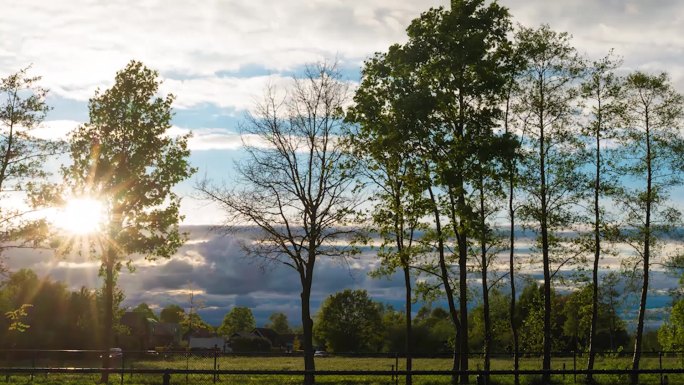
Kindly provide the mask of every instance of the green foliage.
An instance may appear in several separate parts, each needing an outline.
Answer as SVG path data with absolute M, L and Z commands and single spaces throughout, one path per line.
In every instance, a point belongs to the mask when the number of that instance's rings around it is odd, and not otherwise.
M 257 326 L 253 315 L 251 309 L 244 307 L 235 306 L 224 317 L 222 324 L 218 329 L 218 333 L 223 336 L 230 336 L 237 332 L 250 332 Z
M 125 263 L 130 267 L 132 253 L 141 254 L 150 259 L 170 257 L 183 244 L 185 237 L 179 230 L 179 223 L 182 218 L 179 213 L 180 198 L 170 189 L 194 173 L 187 160 L 189 153 L 187 142 L 189 135 L 174 138 L 168 134 L 171 124 L 173 95 L 157 96 L 160 84 L 157 72 L 136 61 L 132 61 L 122 70 L 117 72 L 114 85 L 103 92 L 98 89 L 89 103 L 89 122 L 78 127 L 71 135 L 69 145 L 72 164 L 63 168 L 64 179 L 74 197 L 86 196 L 100 201 L 105 209 L 106 220 L 99 234 L 88 239 L 91 253 L 101 261 L 100 273 L 104 280 L 105 313 L 103 319 L 104 349 L 112 347 L 114 324 L 113 303 L 116 296 L 116 276 Z M 107 364 L 108 356 L 102 359 Z M 103 382 L 108 375 L 103 374 Z
M 22 304 L 19 308 L 11 311 L 6 311 L 5 316 L 9 319 L 10 323 L 8 330 L 11 331 L 16 331 L 22 333 L 31 327 L 31 326 L 22 322 L 24 318 L 28 316 L 28 310 L 34 305 L 28 304 Z
M 214 331 L 214 327 L 205 322 L 198 313 L 193 312 L 184 317 L 180 324 L 184 334 L 188 332 L 192 332 L 200 330 Z
M 668 351 L 676 351 L 684 349 L 684 300 L 680 300 L 676 302 L 672 308 L 669 319 L 659 328 L 657 336 L 658 336 L 658 341 L 663 348 Z
M 170 190 L 177 183 L 189 177 L 195 170 L 188 165 L 187 135 L 174 138 L 167 134 L 171 124 L 173 95 L 157 96 L 160 83 L 157 72 L 145 67 L 141 62 L 131 61 L 125 68 L 117 73 L 114 86 L 106 91 L 98 90 L 89 103 L 90 121 L 76 129 L 70 139 L 70 152 L 74 164 L 64 168 L 64 175 L 75 196 L 85 195 L 100 200 L 105 206 L 108 217 L 104 233 L 109 245 L 116 245 L 113 263 L 120 268 L 122 259 L 133 253 L 141 253 L 150 258 L 169 257 L 182 245 L 184 237 L 178 230 L 178 224 L 181 217 L 178 213 L 180 198 Z
M 149 306 L 149 305 L 145 303 L 142 303 L 137 306 L 131 310 L 131 311 L 145 314 L 145 318 L 157 320 L 158 321 L 159 320 L 157 316 L 154 312 Z
M 159 318 L 160 322 L 173 323 L 181 323 L 185 317 L 185 310 L 181 307 L 175 304 L 170 304 L 162 309 L 160 313 Z
M 4 204 L 0 208 L 0 274 L 6 271 L 1 257 L 4 250 L 19 247 L 34 247 L 40 245 L 47 238 L 49 231 L 46 220 L 38 218 L 33 214 L 36 209 L 52 204 L 55 198 L 55 186 L 48 182 L 49 173 L 44 166 L 46 161 L 63 151 L 63 142 L 40 139 L 34 132 L 42 122 L 50 108 L 45 102 L 48 91 L 38 85 L 41 77 L 28 75 L 29 66 L 5 77 L 0 77 L 0 154 L 0 199 L 7 203 L 10 198 L 15 199 L 19 197 L 24 205 Z
M 39 278 L 32 270 L 20 270 L 11 274 L 8 279 L 0 284 L 0 314 L 12 313 L 10 317 L 0 317 L 0 348 L 39 349 L 99 349 L 100 333 L 99 327 L 102 314 L 102 303 L 96 292 L 82 288 L 77 291 L 68 291 L 64 285 L 47 278 Z
M 317 339 L 325 344 L 326 348 L 333 352 L 373 352 L 378 351 L 382 342 L 381 338 L 382 324 L 378 304 L 372 301 L 365 290 L 353 290 L 348 289 L 330 296 L 324 301 L 317 315 L 314 329 L 314 333 Z
M 292 333 L 292 329 L 290 328 L 289 323 L 287 317 L 284 313 L 277 312 L 270 315 L 269 318 L 270 322 L 266 324 L 266 327 L 272 329 L 280 334 L 288 334 Z

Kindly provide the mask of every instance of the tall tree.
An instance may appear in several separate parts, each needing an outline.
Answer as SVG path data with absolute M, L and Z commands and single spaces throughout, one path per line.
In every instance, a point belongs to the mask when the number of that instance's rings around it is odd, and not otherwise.
M 348 137 L 354 155 L 361 166 L 360 178 L 364 180 L 366 187 L 372 191 L 369 198 L 373 205 L 368 232 L 380 236 L 378 254 L 381 262 L 380 267 L 373 272 L 376 277 L 391 275 L 399 268 L 403 274 L 405 310 L 404 314 L 405 332 L 404 348 L 407 385 L 411 384 L 413 334 L 412 329 L 412 279 L 411 268 L 416 258 L 424 249 L 419 240 L 419 234 L 427 228 L 421 221 L 426 212 L 426 201 L 422 195 L 424 187 L 421 183 L 424 179 L 420 157 L 415 150 L 416 146 L 408 133 L 415 132 L 415 125 L 421 124 L 421 116 L 431 98 L 421 93 L 411 77 L 410 66 L 405 65 L 406 52 L 402 46 L 394 45 L 385 53 L 378 53 L 364 64 L 361 84 L 354 97 L 355 105 L 350 109 L 347 119 L 357 124 Z
M 42 122 L 50 108 L 45 101 L 48 91 L 38 85 L 41 77 L 28 75 L 29 68 L 25 68 L 15 73 L 0 78 L 0 198 L 2 202 L 0 209 L 0 273 L 5 271 L 1 253 L 6 249 L 11 248 L 36 247 L 46 237 L 48 227 L 45 219 L 36 219 L 35 211 L 51 201 L 52 189 L 47 182 L 48 172 L 45 167 L 46 160 L 64 150 L 62 142 L 42 139 L 34 133 Z
M 582 186 L 578 166 L 582 161 L 580 150 L 581 146 L 572 119 L 576 110 L 577 82 L 583 70 L 583 64 L 575 50 L 570 44 L 569 34 L 555 32 L 545 25 L 537 29 L 523 28 L 516 35 L 519 53 L 525 59 L 525 67 L 522 73 L 517 98 L 517 107 L 522 120 L 524 153 L 522 186 L 528 196 L 527 203 L 520 208 L 522 218 L 538 223 L 539 232 L 537 248 L 541 254 L 544 281 L 543 358 L 543 370 L 551 370 L 552 324 L 552 268 L 559 269 L 574 259 L 561 251 L 562 243 L 558 230 L 566 230 L 575 220 L 572 209 L 581 197 L 578 186 Z M 550 382 L 550 375 L 545 373 L 541 382 Z
M 343 258 L 352 254 L 355 249 L 339 241 L 353 236 L 358 230 L 347 226 L 353 218 L 353 212 L 359 204 L 358 198 L 351 194 L 354 172 L 345 162 L 346 150 L 339 139 L 344 130 L 343 108 L 348 100 L 348 85 L 341 80 L 335 67 L 325 63 L 307 67 L 302 77 L 295 77 L 285 97 L 281 100 L 271 88 L 262 103 L 256 106 L 255 114 L 249 115 L 242 134 L 256 136 L 263 142 L 260 147 L 245 145 L 246 159 L 238 164 L 235 188 L 217 186 L 206 180 L 199 184 L 198 189 L 208 199 L 220 204 L 226 213 L 228 228 L 237 229 L 246 223 L 256 226 L 258 231 L 254 239 L 243 245 L 249 255 L 287 266 L 297 273 L 301 287 L 301 307 L 305 371 L 315 370 L 312 338 L 313 324 L 310 308 L 310 298 L 316 260 L 321 257 L 334 257 Z M 304 381 L 308 385 L 314 382 L 314 374 L 307 374 Z
M 142 254 L 149 258 L 168 258 L 183 244 L 184 237 L 179 230 L 179 210 L 180 198 L 170 190 L 179 182 L 189 177 L 194 171 L 188 164 L 187 135 L 175 138 L 168 135 L 171 124 L 173 95 L 157 96 L 160 83 L 157 72 L 136 61 L 131 61 L 125 68 L 117 73 L 113 87 L 102 92 L 98 90 L 89 103 L 90 121 L 76 129 L 70 139 L 70 152 L 74 163 L 64 169 L 65 179 L 75 197 L 88 196 L 101 202 L 107 217 L 99 237 L 91 237 L 90 241 L 102 264 L 100 272 L 104 279 L 105 315 L 103 321 L 103 348 L 107 350 L 112 347 L 113 307 L 117 274 L 133 253 Z M 109 356 L 105 353 L 102 367 L 109 367 Z M 101 380 L 106 383 L 108 375 L 104 373 Z
M 589 69 L 589 73 L 581 88 L 582 96 L 590 105 L 590 122 L 583 132 L 595 143 L 591 146 L 593 154 L 591 158 L 594 164 L 593 187 L 593 225 L 592 234 L 586 241 L 587 249 L 594 254 L 592 273 L 592 313 L 589 341 L 589 347 L 587 369 L 593 370 L 596 352 L 596 337 L 599 315 L 599 265 L 603 250 L 602 245 L 607 227 L 604 208 L 601 199 L 611 188 L 614 182 L 606 173 L 607 164 L 604 153 L 605 141 L 614 137 L 619 109 L 618 103 L 621 89 L 619 80 L 613 71 L 621 64 L 609 55 L 594 63 Z M 588 382 L 592 382 L 592 375 L 587 375 Z
M 681 212 L 667 204 L 668 190 L 682 183 L 681 171 L 684 165 L 684 136 L 681 132 L 681 125 L 684 112 L 684 98 L 674 90 L 666 74 L 651 75 L 641 72 L 636 72 L 629 75 L 626 79 L 624 94 L 624 125 L 618 137 L 621 147 L 622 155 L 619 159 L 619 166 L 624 176 L 634 183 L 625 184 L 617 199 L 625 214 L 625 223 L 621 225 L 621 233 L 620 240 L 630 245 L 635 252 L 637 258 L 632 259 L 631 268 L 641 276 L 641 294 L 637 322 L 632 369 L 638 369 L 641 355 L 645 312 L 649 286 L 649 270 L 652 263 L 663 256 L 662 243 L 657 241 L 672 230 L 674 225 L 679 224 L 681 220 Z M 638 383 L 638 375 L 632 375 L 632 384 Z
M 219 334 L 228 337 L 237 332 L 250 332 L 257 326 L 252 312 L 250 308 L 236 306 L 231 309 L 224 317 L 222 324 L 218 329 Z
M 451 1 L 451 10 L 432 9 L 411 23 L 408 29 L 409 41 L 406 46 L 410 53 L 408 62 L 412 67 L 412 75 L 433 100 L 433 108 L 415 134 L 420 139 L 422 153 L 427 157 L 436 189 L 432 193 L 443 192 L 443 196 L 434 200 L 440 203 L 440 213 L 435 213 L 435 219 L 443 215 L 448 221 L 447 232 L 454 234 L 455 243 L 454 248 L 458 263 L 458 351 L 461 370 L 468 370 L 468 294 L 467 279 L 469 252 L 474 221 L 472 204 L 467 199 L 477 176 L 472 167 L 477 156 L 476 147 L 471 145 L 478 138 L 488 137 L 486 133 L 493 130 L 500 115 L 499 105 L 503 99 L 509 68 L 506 64 L 510 43 L 508 37 L 511 27 L 508 11 L 496 3 L 485 4 L 483 0 Z M 462 374 L 460 382 L 468 382 L 468 375 Z M 449 280 L 443 280 L 445 290 L 450 284 Z

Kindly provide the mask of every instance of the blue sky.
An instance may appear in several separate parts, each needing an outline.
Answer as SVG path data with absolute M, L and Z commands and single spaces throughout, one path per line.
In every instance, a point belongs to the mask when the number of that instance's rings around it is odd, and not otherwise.
M 405 29 L 412 19 L 431 6 L 448 5 L 448 1 L 377 0 L 213 1 L 196 2 L 151 0 L 143 1 L 126 0 L 103 2 L 84 0 L 47 1 L 25 0 L 4 4 L 0 17 L 0 77 L 32 64 L 31 74 L 43 76 L 42 84 L 51 90 L 48 102 L 53 108 L 44 124 L 46 136 L 58 137 L 87 119 L 87 101 L 96 89 L 111 86 L 115 73 L 133 58 L 159 71 L 164 81 L 162 91 L 176 94 L 174 131 L 193 130 L 191 162 L 199 169 L 198 175 L 231 183 L 233 162 L 242 156 L 237 126 L 267 84 L 283 85 L 306 64 L 320 60 L 338 60 L 347 82 L 357 83 L 363 60 L 393 43 L 405 41 Z M 612 48 L 624 58 L 624 70 L 667 71 L 680 93 L 684 89 L 684 3 L 676 0 L 636 1 L 612 0 L 503 0 L 499 3 L 510 8 L 514 21 L 530 27 L 548 22 L 553 29 L 573 33 L 575 46 L 590 58 L 600 58 Z M 277 269 L 260 275 L 234 253 L 223 255 L 219 246 L 235 249 L 230 240 L 218 239 L 215 234 L 194 232 L 194 242 L 169 261 L 140 268 L 135 274 L 124 274 L 121 281 L 131 305 L 143 299 L 155 305 L 186 301 L 188 287 L 194 287 L 211 307 L 204 312 L 214 320 L 236 304 L 253 304 L 261 321 L 273 310 L 284 310 L 296 321 L 299 295 L 273 284 L 282 280 L 297 281 L 291 272 Z M 383 283 L 365 277 L 372 260 L 362 263 L 353 279 L 347 279 L 348 271 L 333 263 L 319 265 L 321 284 L 314 303 L 331 292 L 345 287 L 368 288 L 376 297 L 390 302 L 401 282 Z M 31 267 L 74 285 L 97 286 L 95 265 L 62 265 L 47 255 L 28 257 L 18 254 L 9 256 L 11 267 Z M 182 211 L 186 218 L 184 225 L 218 224 L 222 217 L 214 206 L 193 199 L 191 179 L 176 189 L 184 196 Z M 255 273 L 251 282 L 269 282 L 260 287 L 229 280 L 231 273 L 240 276 Z M 214 287 L 200 278 L 219 272 Z M 218 290 L 222 278 L 230 286 Z M 183 277 L 181 271 L 194 272 Z

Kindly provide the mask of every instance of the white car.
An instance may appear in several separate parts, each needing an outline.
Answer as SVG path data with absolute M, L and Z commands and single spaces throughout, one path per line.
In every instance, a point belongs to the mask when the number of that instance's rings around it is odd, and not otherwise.
M 123 352 L 121 348 L 110 348 L 109 353 L 109 358 L 120 358 L 123 356 Z M 100 358 L 102 358 L 102 355 L 100 355 Z
M 314 352 L 314 357 L 328 357 L 329 355 L 326 351 L 322 350 L 318 350 Z

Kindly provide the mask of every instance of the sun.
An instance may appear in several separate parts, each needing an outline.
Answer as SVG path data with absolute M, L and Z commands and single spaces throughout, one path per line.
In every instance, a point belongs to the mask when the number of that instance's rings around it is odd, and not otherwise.
M 55 225 L 66 232 L 77 235 L 87 235 L 101 231 L 102 227 L 105 223 L 105 210 L 103 204 L 96 199 L 84 197 L 74 198 L 67 201 L 66 205 L 59 210 L 54 221 Z

